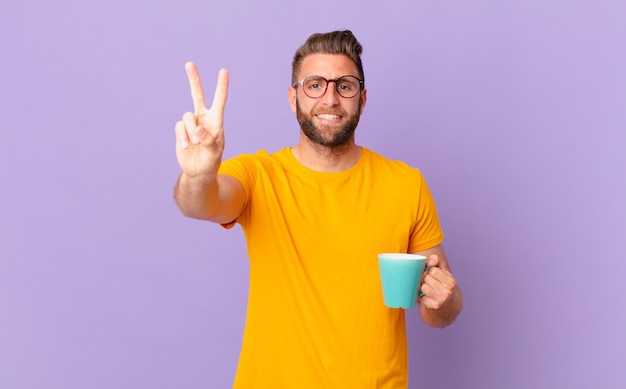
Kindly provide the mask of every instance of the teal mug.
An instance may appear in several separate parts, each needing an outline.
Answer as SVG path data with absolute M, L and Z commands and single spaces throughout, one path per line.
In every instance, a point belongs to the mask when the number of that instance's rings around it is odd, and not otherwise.
M 423 274 L 426 269 L 426 257 L 421 255 L 402 253 L 382 253 L 378 255 L 378 260 L 384 303 L 387 307 L 394 308 L 412 308 L 415 306 L 417 299 L 421 294 L 419 290 L 421 283 Z

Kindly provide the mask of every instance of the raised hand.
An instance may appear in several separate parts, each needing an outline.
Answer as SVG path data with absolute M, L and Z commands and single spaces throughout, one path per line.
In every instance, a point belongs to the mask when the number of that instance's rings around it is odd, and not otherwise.
M 227 69 L 221 69 L 219 73 L 213 100 L 211 107 L 207 109 L 205 105 L 204 93 L 199 74 L 194 63 L 188 62 L 185 67 L 190 86 L 195 112 L 187 112 L 183 115 L 182 119 L 175 124 L 176 140 L 176 153 L 178 162 L 184 174 L 191 177 L 216 174 L 221 162 L 225 143 L 223 126 L 224 120 L 224 110 L 227 98 L 229 77 Z

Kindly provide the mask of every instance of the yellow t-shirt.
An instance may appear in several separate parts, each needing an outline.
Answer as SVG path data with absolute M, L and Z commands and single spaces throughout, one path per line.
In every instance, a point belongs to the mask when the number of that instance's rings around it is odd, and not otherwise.
M 317 172 L 304 167 L 293 156 L 290 149 L 286 148 L 271 155 L 264 151 L 251 155 L 241 155 L 223 163 L 219 172 L 233 176 L 242 183 L 246 196 L 245 208 L 237 220 L 224 226 L 230 229 L 236 222 L 242 226 L 247 242 L 250 265 L 249 301 L 242 347 L 234 388 L 360 388 L 406 388 L 408 368 L 404 310 L 386 308 L 383 303 L 377 260 L 377 252 L 414 252 L 434 247 L 442 242 L 443 237 L 434 203 L 425 181 L 418 170 L 398 161 L 392 161 L 364 148 L 358 162 L 348 170 L 336 173 Z

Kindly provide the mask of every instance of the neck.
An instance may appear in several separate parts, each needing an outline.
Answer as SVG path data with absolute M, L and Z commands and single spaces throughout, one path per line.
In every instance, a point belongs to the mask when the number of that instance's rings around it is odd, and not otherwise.
M 301 138 L 299 143 L 291 149 L 294 156 L 302 165 L 312 170 L 323 172 L 338 172 L 346 170 L 355 165 L 361 156 L 361 147 L 356 145 L 353 139 L 345 144 L 334 147 L 323 146 L 311 141 L 307 137 Z

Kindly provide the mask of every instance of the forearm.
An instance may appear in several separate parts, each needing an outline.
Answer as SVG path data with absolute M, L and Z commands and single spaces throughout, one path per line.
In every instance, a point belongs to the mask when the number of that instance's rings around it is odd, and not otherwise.
M 452 289 L 450 299 L 443 305 L 437 308 L 430 308 L 425 305 L 420 303 L 420 315 L 423 322 L 431 327 L 440 328 L 444 328 L 450 325 L 455 321 L 462 309 L 463 303 L 463 294 L 458 286 Z
M 212 215 L 218 207 L 219 198 L 218 197 L 218 191 L 217 174 L 211 175 L 190 176 L 182 172 L 177 181 L 174 192 L 174 198 L 177 205 L 183 215 L 193 218 L 206 220 L 210 220 Z

